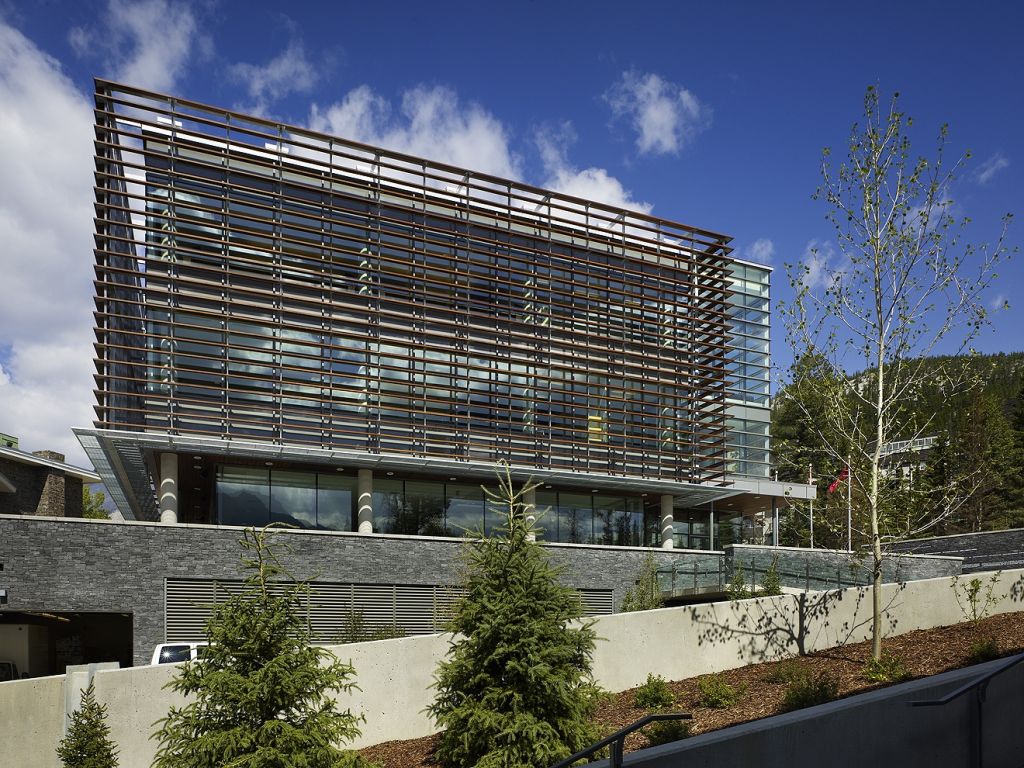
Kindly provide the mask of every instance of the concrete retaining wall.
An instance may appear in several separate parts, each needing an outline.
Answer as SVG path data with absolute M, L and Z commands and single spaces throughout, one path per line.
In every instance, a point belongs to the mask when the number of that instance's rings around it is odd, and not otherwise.
M 761 768 L 862 768 L 867 765 L 925 768 L 977 765 L 977 715 L 975 694 L 969 693 L 942 707 L 911 707 L 909 702 L 938 699 L 1006 661 L 1000 660 L 761 720 L 626 755 L 623 763 L 630 768 L 718 768 L 722 766 L 757 766 Z M 984 765 L 988 768 L 1018 768 L 1021 764 L 1019 728 L 1024 716 L 1024 665 L 1020 664 L 993 678 L 987 690 L 983 723 Z
M 602 617 L 595 622 L 599 641 L 594 660 L 595 679 L 605 688 L 615 692 L 641 684 L 649 672 L 678 679 L 866 639 L 870 633 L 870 594 L 868 588 L 851 589 L 674 608 Z M 357 746 L 426 735 L 435 729 L 423 711 L 432 698 L 433 671 L 447 650 L 449 635 L 431 635 L 334 647 L 337 656 L 354 664 L 361 690 L 342 702 L 368 718 Z M 155 746 L 147 738 L 175 698 L 161 686 L 173 675 L 174 667 L 159 666 L 96 672 L 97 701 L 108 704 L 112 735 L 121 749 L 121 765 L 148 766 Z M 59 741 L 63 720 L 61 678 L 0 683 L 0 722 L 17 724 L 4 730 L 8 754 L 17 755 L 10 768 L 57 768 L 56 756 L 47 745 Z M 964 618 L 953 596 L 952 579 L 944 578 L 885 586 L 886 635 L 960 622 Z M 1024 570 L 1002 573 L 996 592 L 1002 597 L 993 612 L 1024 611 Z

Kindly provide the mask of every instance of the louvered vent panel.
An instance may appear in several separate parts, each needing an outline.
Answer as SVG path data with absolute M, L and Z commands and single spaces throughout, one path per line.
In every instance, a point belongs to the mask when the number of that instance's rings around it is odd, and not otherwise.
M 610 590 L 590 590 L 584 589 L 579 591 L 586 615 L 591 616 L 605 615 L 613 613 L 613 592 Z
M 316 582 L 309 585 L 308 597 L 303 597 L 299 608 L 309 623 L 315 642 L 333 643 L 352 634 L 354 622 L 361 623 L 361 631 L 369 633 L 382 629 L 410 635 L 443 631 L 457 601 L 463 594 L 462 588 L 444 585 L 378 585 Z M 165 642 L 202 641 L 205 636 L 205 625 L 215 605 L 244 590 L 242 581 L 218 581 L 203 579 L 167 579 L 165 589 Z M 587 616 L 612 613 L 612 592 L 608 590 L 580 590 Z M 284 594 L 287 585 L 270 585 L 272 594 Z

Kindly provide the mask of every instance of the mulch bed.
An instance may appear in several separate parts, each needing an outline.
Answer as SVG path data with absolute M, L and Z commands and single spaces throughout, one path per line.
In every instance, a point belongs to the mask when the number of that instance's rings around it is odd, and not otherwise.
M 779 712 L 786 684 L 769 681 L 777 675 L 780 665 L 806 670 L 815 675 L 827 672 L 839 680 L 839 697 L 881 687 L 863 678 L 864 665 L 870 656 L 870 642 L 840 647 L 785 661 L 752 665 L 719 673 L 721 678 L 742 693 L 738 702 L 727 709 L 711 709 L 701 706 L 697 677 L 668 683 L 677 703 L 675 710 L 692 713 L 691 727 L 694 734 L 707 732 L 773 715 Z M 971 646 L 983 637 L 994 638 L 1003 656 L 1024 651 L 1024 613 L 1010 613 L 987 618 L 976 627 L 966 624 L 910 632 L 883 641 L 883 652 L 897 656 L 913 678 L 925 677 L 969 665 Z M 360 750 L 363 756 L 387 768 L 414 768 L 437 765 L 431 759 L 438 737 L 433 735 L 413 740 L 387 742 Z M 599 707 L 595 717 L 602 733 L 612 733 L 649 713 L 634 704 L 634 690 L 609 695 Z M 626 741 L 626 752 L 642 748 L 648 745 L 642 734 L 634 733 Z

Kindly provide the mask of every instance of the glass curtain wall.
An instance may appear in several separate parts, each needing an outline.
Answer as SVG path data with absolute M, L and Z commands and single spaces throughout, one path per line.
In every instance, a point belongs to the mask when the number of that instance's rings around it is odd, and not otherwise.
M 356 502 L 356 478 L 331 473 L 238 466 L 220 466 L 216 474 L 217 521 L 222 525 L 262 525 L 280 521 L 300 528 L 345 531 L 355 530 Z M 374 530 L 381 533 L 429 536 L 457 536 L 481 532 L 491 536 L 504 525 L 506 509 L 486 499 L 482 488 L 474 484 L 384 477 L 373 479 Z M 542 541 L 643 547 L 656 544 L 657 511 L 644 511 L 643 498 L 540 490 L 535 494 Z

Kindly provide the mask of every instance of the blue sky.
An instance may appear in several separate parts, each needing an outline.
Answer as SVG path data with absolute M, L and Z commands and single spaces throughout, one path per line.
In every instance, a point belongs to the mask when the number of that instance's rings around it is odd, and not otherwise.
M 856 3 L 828 9 L 822 3 L 673 3 L 539 2 L 281 3 L 249 2 L 0 0 L 0 271 L 5 288 L 0 306 L 0 430 L 20 435 L 27 449 L 50 447 L 84 460 L 69 428 L 91 423 L 91 86 L 95 74 L 217 105 L 233 107 L 537 184 L 650 210 L 657 215 L 732 235 L 737 255 L 775 265 L 774 298 L 790 296 L 783 265 L 835 240 L 821 203 L 812 200 L 823 146 L 841 148 L 861 111 L 865 86 L 876 83 L 886 96 L 896 89 L 914 122 L 914 149 L 930 155 L 939 125 L 950 123 L 950 149 L 975 156 L 951 191 L 959 212 L 973 217 L 971 240 L 994 240 L 1000 216 L 1009 211 L 1024 219 L 1024 54 L 1020 41 L 1024 12 L 1017 3 Z M 1011 309 L 995 313 L 993 327 L 976 346 L 984 351 L 1018 351 L 1024 316 L 1015 301 L 1024 266 L 1012 262 L 1003 270 L 989 300 L 1009 298 Z M 790 359 L 780 327 L 774 329 L 774 355 L 782 366 Z M 1011 243 L 1024 242 L 1024 220 L 1011 233 Z

